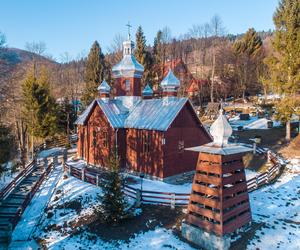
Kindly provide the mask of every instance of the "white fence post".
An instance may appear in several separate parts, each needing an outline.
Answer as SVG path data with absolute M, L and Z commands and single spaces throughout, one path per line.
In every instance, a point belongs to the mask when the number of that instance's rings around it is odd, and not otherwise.
M 85 179 L 85 170 L 86 169 L 82 168 L 82 181 L 86 180 Z
M 255 156 L 256 152 L 257 145 L 255 141 L 253 144 L 253 153 Z
M 66 163 L 67 161 L 68 156 L 67 155 L 67 149 L 64 149 L 63 156 L 63 163 Z
M 171 195 L 171 209 L 175 209 L 176 200 L 175 199 L 175 193 L 174 193 L 172 194 Z
M 255 181 L 256 186 L 255 189 L 259 188 L 258 187 L 258 183 L 259 185 L 258 180 L 258 176 L 256 174 Z
M 135 205 L 136 207 L 140 207 L 141 203 L 141 190 L 137 189 L 136 192 L 136 200 Z
M 267 160 L 269 164 L 271 161 L 271 152 L 269 149 L 267 152 Z
M 100 187 L 99 186 L 99 175 L 97 173 L 96 178 L 96 186 Z
M 48 160 L 46 156 L 44 159 L 44 165 L 45 171 L 47 169 L 48 165 Z
M 55 168 L 58 164 L 58 157 L 56 154 L 53 159 L 53 164 Z

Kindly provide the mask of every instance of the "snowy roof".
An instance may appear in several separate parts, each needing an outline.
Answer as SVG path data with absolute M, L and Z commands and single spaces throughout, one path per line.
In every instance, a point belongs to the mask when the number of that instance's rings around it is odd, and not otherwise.
M 133 54 L 133 50 L 134 44 L 130 39 L 130 35 L 127 40 L 123 42 L 123 57 L 121 61 L 112 67 L 112 72 L 115 78 L 116 77 L 124 76 L 127 77 L 142 77 L 143 71 L 144 73 L 144 68 L 136 59 Z
M 95 103 L 95 99 L 83 112 L 77 119 L 75 122 L 75 124 L 82 125 L 84 124 L 93 107 Z
M 122 76 L 128 76 L 126 77 L 133 76 L 142 76 L 143 70 L 144 72 L 144 67 L 138 62 L 134 56 L 135 55 L 129 54 L 131 55 L 124 55 L 121 61 L 112 67 L 112 71 L 115 77 Z
M 213 137 L 214 141 L 213 139 L 214 144 L 222 147 L 223 145 L 227 145 L 228 143 L 228 139 L 231 135 L 232 133 L 232 129 L 226 117 L 223 113 L 223 109 L 222 108 L 219 112 L 219 116 L 218 117 L 213 123 L 210 128 L 210 133 Z
M 92 108 L 95 103 L 96 102 L 104 113 L 113 128 L 130 128 L 154 130 L 166 131 L 184 106 L 188 102 L 188 98 L 169 97 L 165 97 L 160 99 L 154 99 L 144 100 L 138 99 L 133 102 L 131 107 L 126 105 L 127 99 L 121 98 L 117 98 L 108 100 L 104 100 L 100 99 L 92 103 L 79 117 L 76 122 L 76 124 L 84 125 Z
M 104 93 L 109 93 L 111 89 L 111 88 L 108 83 L 104 80 L 103 81 L 99 86 L 97 89 L 99 92 Z
M 138 103 L 130 113 L 128 117 L 125 122 L 125 127 L 128 128 L 144 129 L 153 130 L 166 131 L 169 127 L 180 111 L 187 102 L 188 98 L 166 97 L 161 99 L 156 99 L 144 100 Z M 168 98 L 167 103 L 165 98 Z
M 153 94 L 153 90 L 148 83 L 143 90 L 142 93 L 143 96 L 152 96 Z
M 166 76 L 162 81 L 160 85 L 164 88 L 166 88 L 171 87 L 176 88 L 180 87 L 180 81 L 178 79 L 174 74 L 170 68 L 169 69 L 168 74 Z
M 200 146 L 188 148 L 184 149 L 186 150 L 198 152 L 203 152 L 212 154 L 223 155 L 229 155 L 233 154 L 244 153 L 253 151 L 253 149 L 248 147 L 243 146 L 239 144 L 229 144 L 225 146 L 222 147 L 216 146 L 217 145 L 213 142 L 212 142 L 201 146 Z

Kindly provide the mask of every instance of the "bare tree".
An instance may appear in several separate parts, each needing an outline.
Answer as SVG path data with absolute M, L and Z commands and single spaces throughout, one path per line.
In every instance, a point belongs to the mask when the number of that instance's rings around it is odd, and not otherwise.
M 220 35 L 221 36 L 224 35 L 225 31 L 225 29 L 223 26 L 222 20 L 221 19 L 218 15 L 214 15 L 211 20 L 210 25 L 210 29 L 213 40 L 212 53 L 212 65 L 211 76 L 210 83 L 211 81 L 210 97 L 210 101 L 213 102 L 214 102 L 214 87 L 215 78 L 216 58 L 216 52 L 217 54 L 216 48 L 218 44 Z
M 46 46 L 45 42 L 41 41 L 37 42 L 32 41 L 34 42 L 26 42 L 25 47 L 27 50 L 31 52 L 39 55 L 43 55 L 44 54 L 46 50 Z

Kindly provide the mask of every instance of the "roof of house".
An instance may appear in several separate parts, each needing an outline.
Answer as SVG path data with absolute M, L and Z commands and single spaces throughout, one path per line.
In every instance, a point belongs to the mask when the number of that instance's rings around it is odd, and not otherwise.
M 93 102 L 79 117 L 75 123 L 81 125 L 85 124 L 95 102 L 96 102 L 104 113 L 113 128 L 131 128 L 153 130 L 166 131 L 169 127 L 187 102 L 189 102 L 188 98 L 169 97 L 165 97 L 160 99 L 153 99 L 143 100 L 141 99 L 137 101 L 130 107 L 124 105 L 127 98 L 119 99 L 99 99 Z

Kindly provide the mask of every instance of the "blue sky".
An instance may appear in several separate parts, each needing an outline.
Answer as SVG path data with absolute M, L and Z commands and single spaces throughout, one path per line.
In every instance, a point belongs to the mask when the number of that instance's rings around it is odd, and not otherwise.
M 117 33 L 125 35 L 127 31 L 125 26 L 128 21 L 132 24 L 134 33 L 138 25 L 142 25 L 148 43 L 153 43 L 153 39 L 157 31 L 165 26 L 170 28 L 174 37 L 186 33 L 193 24 L 201 24 L 209 21 L 213 15 L 218 14 L 221 18 L 228 32 L 233 34 L 245 32 L 249 27 L 253 27 L 257 30 L 264 30 L 273 29 L 272 16 L 278 4 L 278 0 L 150 0 L 109 0 L 103 1 L 94 0 L 2 0 L 0 6 L 0 30 L 6 34 L 8 45 L 11 47 L 24 48 L 26 42 L 43 41 L 47 44 L 47 53 L 53 55 L 58 61 L 64 52 L 68 52 L 74 58 L 80 53 L 88 51 L 93 41 L 97 39 L 105 52 Z

